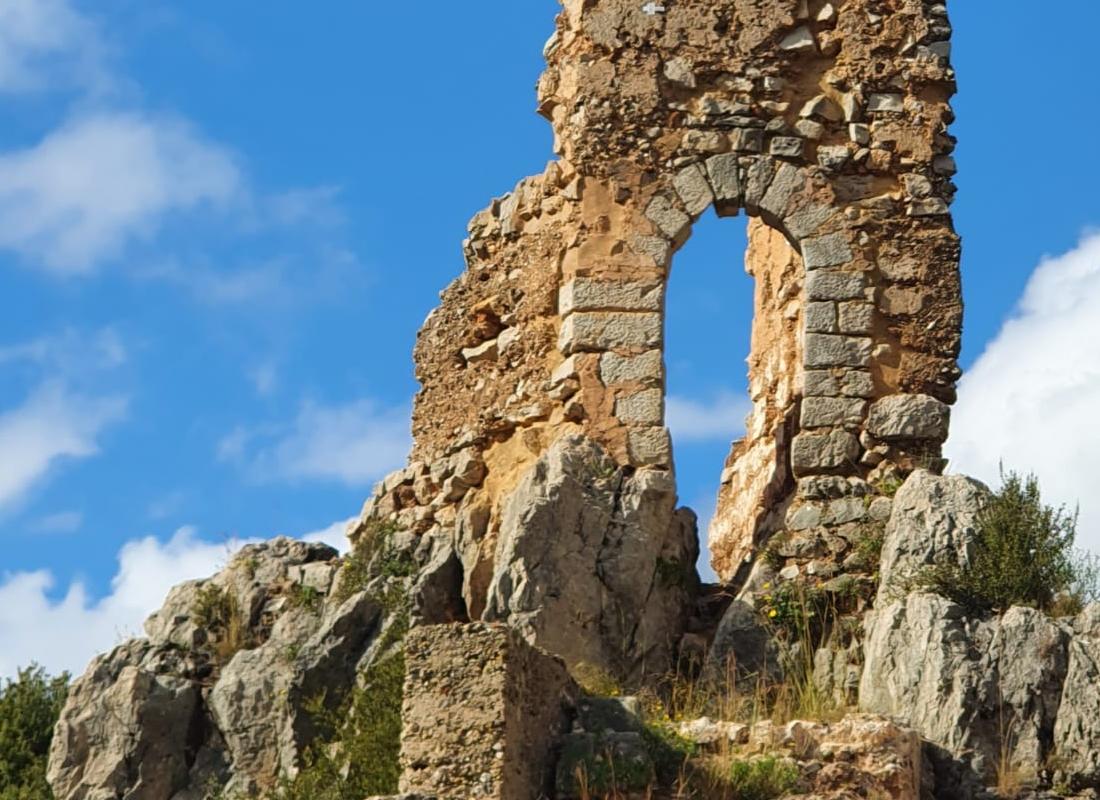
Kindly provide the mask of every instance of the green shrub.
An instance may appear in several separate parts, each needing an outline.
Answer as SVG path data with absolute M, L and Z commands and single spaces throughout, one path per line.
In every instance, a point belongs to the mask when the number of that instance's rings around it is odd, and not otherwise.
M 207 630 L 212 637 L 210 648 L 216 662 L 223 665 L 228 663 L 238 651 L 252 647 L 254 643 L 248 622 L 235 595 L 231 592 L 213 583 L 208 583 L 199 589 L 191 610 L 192 616 L 196 625 Z
M 363 677 L 362 683 L 334 710 L 326 709 L 323 698 L 314 699 L 309 709 L 322 733 L 306 752 L 301 770 L 294 778 L 283 780 L 279 794 L 280 800 L 361 800 L 366 796 L 395 794 L 400 774 L 399 758 L 403 688 L 405 672 L 404 654 L 399 652 L 372 666 Z
M 794 764 L 774 757 L 766 757 L 749 761 L 734 761 L 729 766 L 726 782 L 734 797 L 740 800 L 773 800 L 782 796 L 794 788 L 798 780 L 798 771 Z
M 375 520 L 369 523 L 352 552 L 344 559 L 336 599 L 341 602 L 364 590 L 372 580 L 378 577 L 403 578 L 413 575 L 417 568 L 410 553 L 398 550 L 392 538 L 400 530 L 394 523 Z
M 53 796 L 45 780 L 48 751 L 54 728 L 68 693 L 69 677 L 67 673 L 51 678 L 39 667 L 33 666 L 19 671 L 16 680 L 8 680 L 0 690 L 0 800 L 50 800 Z
M 970 563 L 962 568 L 954 563 L 934 565 L 916 577 L 918 586 L 949 598 L 974 612 L 1003 611 L 1012 606 L 1028 606 L 1050 612 L 1059 597 L 1068 593 L 1079 598 L 1095 594 L 1096 570 L 1076 555 L 1074 549 L 1078 515 L 1043 504 L 1038 479 L 1033 474 L 1025 478 L 1011 472 L 1002 477 L 1002 487 L 978 516 L 974 554 Z

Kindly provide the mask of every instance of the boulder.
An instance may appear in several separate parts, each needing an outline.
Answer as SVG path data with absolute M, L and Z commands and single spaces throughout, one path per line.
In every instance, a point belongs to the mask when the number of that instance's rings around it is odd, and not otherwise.
M 667 670 L 686 620 L 686 613 L 698 583 L 695 567 L 698 553 L 695 518 L 691 511 L 677 510 L 673 474 L 661 469 L 642 469 L 631 472 L 618 467 L 596 443 L 584 437 L 573 435 L 561 438 L 530 469 L 505 501 L 484 620 L 507 622 L 533 643 L 572 664 L 589 664 L 627 680 L 649 672 Z
M 771 683 L 782 680 L 783 670 L 780 660 L 780 649 L 760 614 L 747 601 L 738 599 L 733 601 L 723 615 L 708 653 L 708 667 L 712 676 L 717 677 L 721 686 L 727 679 L 751 693 L 760 681 Z
M 954 560 L 961 565 L 969 563 L 975 541 L 979 514 L 992 495 L 990 490 L 978 481 L 962 476 L 941 476 L 920 469 L 911 475 L 895 495 L 891 516 L 887 524 L 881 557 L 878 606 L 905 592 L 909 580 L 923 568 L 946 559 Z
M 192 678 L 199 672 L 194 661 L 171 646 L 133 640 L 94 660 L 85 675 L 73 685 L 52 742 L 47 779 L 58 799 L 127 797 L 136 800 L 166 800 L 188 783 L 200 749 L 206 742 L 208 731 L 201 710 L 200 684 Z M 221 766 L 216 758 L 207 760 L 210 767 Z

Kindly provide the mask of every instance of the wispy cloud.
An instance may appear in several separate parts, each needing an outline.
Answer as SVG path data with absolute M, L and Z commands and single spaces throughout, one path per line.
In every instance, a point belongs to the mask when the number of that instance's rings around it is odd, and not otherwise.
M 64 511 L 47 515 L 31 523 L 31 528 L 34 532 L 48 534 L 73 533 L 82 527 L 84 519 L 84 514 L 78 511 Z
M 385 407 L 367 398 L 342 405 L 328 406 L 306 402 L 292 422 L 258 427 L 239 427 L 223 438 L 218 447 L 219 459 L 240 463 L 251 479 L 259 481 L 285 480 L 289 481 L 308 480 L 335 481 L 352 486 L 366 485 L 402 465 L 410 447 L 409 412 L 407 407 Z
M 113 79 L 106 65 L 105 49 L 95 25 L 86 17 L 77 12 L 67 0 L 0 0 L 0 93 L 27 93 L 56 88 L 79 87 L 96 93 L 110 88 Z
M 40 386 L 20 405 L 0 414 L 0 510 L 5 510 L 19 501 L 63 461 L 92 456 L 98 452 L 100 436 L 108 426 L 122 419 L 126 412 L 127 402 L 123 396 L 91 396 L 73 393 L 63 383 L 50 382 Z
M 73 119 L 32 148 L 0 155 L 0 248 L 13 250 L 29 261 L 61 274 L 84 273 L 122 254 L 128 244 L 153 237 L 168 216 L 208 205 L 226 204 L 241 188 L 241 176 L 229 152 L 203 139 L 185 122 L 172 118 L 113 112 Z
M 1060 256 L 1045 258 L 1034 272 L 1014 316 L 1008 320 L 960 384 L 960 398 L 954 412 L 951 437 L 947 449 L 953 469 L 997 485 L 1000 463 L 1013 470 L 1037 472 L 1048 499 L 1081 508 L 1080 542 L 1100 552 L 1100 496 L 1095 467 L 1096 453 L 1100 451 L 1100 428 L 1094 423 L 1100 403 L 1100 357 L 1097 350 L 1100 326 L 1100 233 L 1086 236 L 1076 248 Z
M 680 443 L 721 441 L 728 443 L 744 433 L 746 417 L 751 410 L 751 403 L 745 395 L 728 390 L 723 390 L 711 396 L 698 399 L 674 395 L 668 397 L 666 404 L 666 419 L 674 440 Z
M 32 364 L 42 369 L 69 376 L 116 368 L 126 363 L 129 356 L 128 349 L 117 330 L 109 327 L 90 332 L 71 328 L 26 342 L 0 346 L 0 367 L 22 362 Z

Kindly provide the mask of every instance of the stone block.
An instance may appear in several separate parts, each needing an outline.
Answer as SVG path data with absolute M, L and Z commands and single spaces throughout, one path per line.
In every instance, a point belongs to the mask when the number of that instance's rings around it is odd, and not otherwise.
M 785 36 L 780 42 L 780 48 L 785 51 L 800 52 L 813 51 L 817 49 L 816 39 L 808 26 L 800 26 Z
M 950 418 L 950 408 L 944 403 L 930 396 L 915 394 L 911 395 L 895 395 L 883 398 L 872 406 L 868 420 L 868 431 L 877 438 L 886 441 L 917 439 L 941 442 L 947 440 Z
M 678 241 L 687 233 L 691 223 L 691 218 L 685 213 L 674 206 L 670 200 L 662 195 L 657 195 L 650 203 L 646 210 L 646 217 L 657 226 L 658 230 L 669 240 Z
M 760 208 L 779 219 L 784 220 L 787 214 L 787 208 L 792 197 L 803 187 L 804 177 L 799 168 L 784 162 L 775 172 L 774 176 L 763 198 L 759 203 Z
M 864 297 L 865 279 L 863 275 L 859 273 L 828 270 L 814 270 L 807 276 L 806 291 L 808 300 L 830 300 L 837 301 L 861 299 Z
M 807 119 L 800 119 L 794 125 L 794 130 L 800 137 L 815 141 L 822 139 L 826 133 L 826 129 L 824 125 L 813 120 Z
M 870 365 L 872 350 L 872 340 L 869 338 L 813 333 L 806 335 L 804 361 L 806 368 L 839 367 L 866 367 Z
M 900 113 L 904 111 L 904 99 L 901 94 L 891 93 L 882 93 L 880 94 L 871 94 L 868 100 L 867 107 L 868 112 L 881 112 Z
M 795 239 L 802 240 L 817 230 L 836 213 L 832 207 L 824 205 L 809 205 L 789 214 L 785 220 L 785 227 L 788 234 Z
M 559 347 L 564 354 L 569 355 L 577 352 L 611 350 L 616 348 L 647 350 L 661 347 L 663 334 L 663 321 L 660 313 L 604 312 L 578 312 L 567 317 L 563 323 L 559 339 Z
M 859 443 L 854 435 L 845 431 L 835 430 L 827 433 L 801 433 L 794 438 L 791 451 L 792 467 L 796 477 L 800 477 L 818 472 L 826 472 L 856 468 L 861 451 Z
M 837 308 L 834 302 L 808 302 L 805 311 L 805 327 L 808 332 L 827 333 L 838 333 L 837 318 Z
M 628 444 L 630 460 L 636 465 L 643 466 L 666 466 L 670 464 L 672 455 L 671 438 L 667 429 L 662 427 L 646 427 L 644 428 L 632 428 L 628 434 Z
M 805 140 L 798 137 L 782 136 L 778 136 L 772 139 L 770 146 L 770 153 L 775 156 L 787 158 L 802 158 L 805 148 Z
M 578 277 L 561 288 L 559 295 L 559 308 L 562 315 L 578 311 L 620 310 L 625 311 L 661 311 L 664 303 L 664 283 L 656 282 L 602 281 L 584 277 Z
M 857 427 L 862 423 L 867 407 L 866 401 L 859 399 L 835 397 L 805 397 L 801 407 L 801 424 L 803 428 L 842 427 Z
M 852 261 L 853 255 L 847 239 L 843 234 L 836 233 L 824 236 L 803 239 L 801 243 L 802 247 L 802 255 L 806 269 L 810 270 L 825 267 L 842 265 Z
M 504 625 L 479 624 L 426 626 L 411 630 L 406 641 L 406 675 L 401 752 L 402 774 L 399 791 L 432 795 L 442 800 L 466 800 L 471 797 L 511 800 L 543 795 L 553 791 L 555 745 L 568 730 L 569 718 L 580 694 L 562 661 L 526 643 L 518 633 Z
M 764 139 L 763 131 L 759 129 L 747 128 L 740 128 L 733 131 L 731 135 L 731 145 L 733 149 L 738 152 L 753 153 L 760 153 L 763 151 Z
M 673 185 L 689 214 L 694 217 L 701 215 L 714 201 L 714 194 L 703 167 L 698 164 L 692 164 L 679 172 L 673 180 Z
M 614 353 L 605 353 L 600 358 L 599 367 L 601 381 L 607 386 L 636 382 L 652 384 L 663 384 L 663 357 L 660 350 L 652 350 L 637 356 L 625 356 Z
M 744 201 L 747 208 L 754 209 L 761 207 L 767 192 L 776 174 L 776 162 L 768 157 L 761 157 L 754 160 L 746 171 L 746 180 L 744 190 Z
M 741 186 L 738 156 L 734 154 L 723 154 L 714 156 L 707 160 L 706 165 L 716 202 L 724 206 L 741 205 Z
M 840 332 L 845 334 L 868 335 L 873 331 L 875 308 L 873 304 L 865 301 L 840 302 L 838 319 Z
M 662 389 L 649 389 L 621 397 L 615 402 L 615 415 L 623 424 L 657 426 L 662 425 L 664 420 L 664 398 Z

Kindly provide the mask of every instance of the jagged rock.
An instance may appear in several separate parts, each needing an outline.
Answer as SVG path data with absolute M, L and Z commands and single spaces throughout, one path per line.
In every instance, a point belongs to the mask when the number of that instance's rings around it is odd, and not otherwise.
M 990 490 L 978 481 L 962 476 L 939 476 L 924 470 L 919 470 L 910 476 L 896 494 L 882 549 L 879 588 L 877 604 L 881 605 L 905 591 L 907 582 L 922 569 L 944 559 L 951 559 L 962 565 L 969 564 L 977 531 L 978 515 L 991 496 Z
M 1075 783 L 1093 787 L 1100 786 L 1100 672 L 1100 605 L 1094 605 L 1085 609 L 1074 622 L 1075 634 L 1068 648 L 1068 664 L 1054 731 L 1054 760 L 1065 774 L 1073 776 Z
M 586 663 L 623 677 L 637 676 L 648 666 L 663 670 L 671 661 L 672 648 L 684 626 L 686 610 L 697 581 L 695 566 L 697 555 L 694 514 L 675 511 L 676 493 L 671 474 L 658 470 L 640 470 L 631 474 L 616 467 L 597 444 L 581 436 L 567 436 L 558 441 L 528 472 L 505 503 L 485 619 L 506 622 L 521 631 L 528 640 L 574 664 Z
M 100 798 L 127 797 L 136 800 L 165 800 L 187 783 L 196 755 L 207 734 L 201 712 L 200 684 L 189 677 L 197 672 L 195 665 L 172 645 L 156 645 L 142 641 L 131 641 L 94 660 L 87 673 L 73 685 L 51 746 L 48 779 L 57 798 Z
M 962 607 L 936 595 L 916 593 L 869 614 L 864 651 L 865 665 L 860 688 L 860 709 L 905 720 L 931 742 L 971 768 L 976 776 L 991 778 L 1003 756 L 1016 765 L 1040 767 L 1048 755 L 1067 668 L 1068 633 L 1065 628 L 1034 609 L 1014 608 L 1001 617 L 981 621 L 967 618 Z
M 358 662 L 375 634 L 382 609 L 369 593 L 361 592 L 339 605 L 329 605 L 321 609 L 292 609 L 278 619 L 268 640 L 258 648 L 239 651 L 222 671 L 207 698 L 208 711 L 226 743 L 234 776 L 225 791 L 251 793 L 273 786 L 281 775 L 295 773 L 302 753 L 317 733 L 304 706 L 317 698 L 325 698 L 332 705 L 355 680 Z
M 1062 781 L 1074 787 L 1100 786 L 1100 724 L 1096 716 L 1100 694 L 1100 606 L 1089 607 L 1073 621 L 1057 621 L 1031 608 L 1013 608 L 997 616 L 970 617 L 963 607 L 933 593 L 905 593 L 906 579 L 933 562 L 953 561 L 965 566 L 972 552 L 978 516 L 992 495 L 984 485 L 964 477 L 941 477 L 917 471 L 897 494 L 883 549 L 882 582 L 876 607 L 865 619 L 864 666 L 859 693 L 860 709 L 903 719 L 930 742 L 929 753 L 937 773 L 938 798 L 973 797 L 1003 763 L 1034 776 L 1056 764 Z
M 317 697 L 334 704 L 344 695 L 377 648 L 376 639 L 388 623 L 378 602 L 380 579 L 341 601 L 329 594 L 339 567 L 336 551 L 324 545 L 278 539 L 243 549 L 227 567 L 209 580 L 188 582 L 172 589 L 163 607 L 146 621 L 147 639 L 133 640 L 94 660 L 84 675 L 75 681 L 57 727 L 50 753 L 48 779 L 58 800 L 87 800 L 125 797 L 134 800 L 200 800 L 214 790 L 257 796 L 297 769 L 302 751 L 317 735 L 303 706 Z M 227 615 L 222 624 L 211 621 L 218 614 Z

